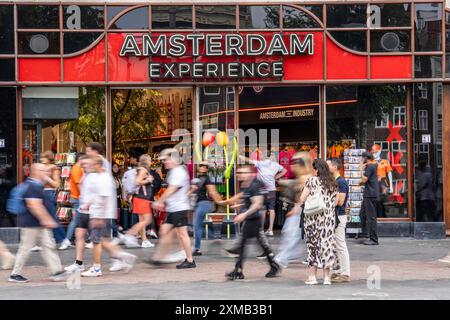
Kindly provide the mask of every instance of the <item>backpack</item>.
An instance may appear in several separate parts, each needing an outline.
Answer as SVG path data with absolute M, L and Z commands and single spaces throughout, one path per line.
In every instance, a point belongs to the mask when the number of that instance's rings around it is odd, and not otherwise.
M 122 183 L 125 196 L 126 197 L 135 194 L 137 189 L 136 183 L 137 173 L 137 169 L 134 168 L 129 170 L 125 172 L 122 178 Z
M 25 203 L 24 196 L 26 192 L 28 189 L 30 183 L 33 183 L 32 182 L 25 181 L 25 182 L 19 184 L 11 190 L 6 204 L 6 208 L 8 212 L 15 215 L 19 215 L 24 214 L 27 210 L 26 204 Z

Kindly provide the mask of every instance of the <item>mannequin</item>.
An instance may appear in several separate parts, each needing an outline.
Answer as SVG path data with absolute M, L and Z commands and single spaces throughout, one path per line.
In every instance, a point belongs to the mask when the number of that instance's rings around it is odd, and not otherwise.
M 392 194 L 393 192 L 393 181 L 392 172 L 393 170 L 389 161 L 389 160 L 381 158 L 381 146 L 378 144 L 374 144 L 371 149 L 371 151 L 374 156 L 375 161 L 378 163 L 378 178 L 380 182 L 383 195 L 387 193 Z

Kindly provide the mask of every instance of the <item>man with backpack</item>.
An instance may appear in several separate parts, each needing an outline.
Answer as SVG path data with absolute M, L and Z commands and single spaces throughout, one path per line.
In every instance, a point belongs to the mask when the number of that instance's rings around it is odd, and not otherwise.
M 57 281 L 65 280 L 66 274 L 62 269 L 61 261 L 57 253 L 51 230 L 57 226 L 57 223 L 48 211 L 51 209 L 51 204 L 44 193 L 44 184 L 49 174 L 49 172 L 45 165 L 37 163 L 31 166 L 30 171 L 30 178 L 28 179 L 16 189 L 15 198 L 10 202 L 9 209 L 15 204 L 15 209 L 11 210 L 18 215 L 18 225 L 21 230 L 20 238 L 21 240 L 14 267 L 10 276 L 9 281 L 23 283 L 29 280 L 21 275 L 22 270 L 33 247 L 38 244 L 42 247 L 41 253 L 51 272 L 50 280 Z M 22 201 L 22 207 L 19 206 Z

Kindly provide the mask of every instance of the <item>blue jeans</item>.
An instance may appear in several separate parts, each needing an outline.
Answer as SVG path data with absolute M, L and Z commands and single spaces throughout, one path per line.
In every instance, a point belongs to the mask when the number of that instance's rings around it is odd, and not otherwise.
M 205 220 L 206 214 L 211 212 L 213 210 L 213 206 L 211 201 L 201 201 L 197 203 L 194 213 L 194 238 L 195 240 L 194 245 L 194 249 L 200 250 L 202 236 L 203 234 L 203 221 Z
M 70 200 L 71 205 L 72 203 L 73 211 L 73 217 L 69 225 L 68 226 L 66 236 L 67 239 L 70 240 L 73 238 L 75 230 L 77 225 L 79 213 L 78 212 L 79 204 L 79 200 L 71 197 Z
M 111 223 L 112 235 L 113 238 L 117 238 L 118 236 L 118 227 L 116 221 L 116 219 L 111 219 Z
M 57 227 L 53 229 L 53 233 L 55 240 L 57 244 L 61 243 L 66 237 L 64 228 L 59 224 L 59 218 L 57 217 L 56 208 L 56 191 L 54 190 L 44 190 L 44 194 L 46 195 L 48 203 L 50 204 L 50 212 L 49 212 L 58 224 L 58 227 Z

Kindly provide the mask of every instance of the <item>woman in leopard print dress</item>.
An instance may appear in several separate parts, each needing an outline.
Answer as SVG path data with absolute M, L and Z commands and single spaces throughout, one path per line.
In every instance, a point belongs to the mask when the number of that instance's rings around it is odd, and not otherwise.
M 304 225 L 306 242 L 308 253 L 309 275 L 308 280 L 305 284 L 317 284 L 316 275 L 318 269 L 323 269 L 324 284 L 331 284 L 330 277 L 330 272 L 335 262 L 335 237 L 334 233 L 335 227 L 335 211 L 337 192 L 337 188 L 336 183 L 329 170 L 327 163 L 321 159 L 315 159 L 313 163 L 313 167 L 316 172 L 316 176 L 312 176 L 307 180 L 298 205 L 303 205 L 310 194 L 313 195 L 319 192 L 323 198 L 327 209 L 322 213 L 316 214 L 312 216 L 305 216 L 305 220 Z

